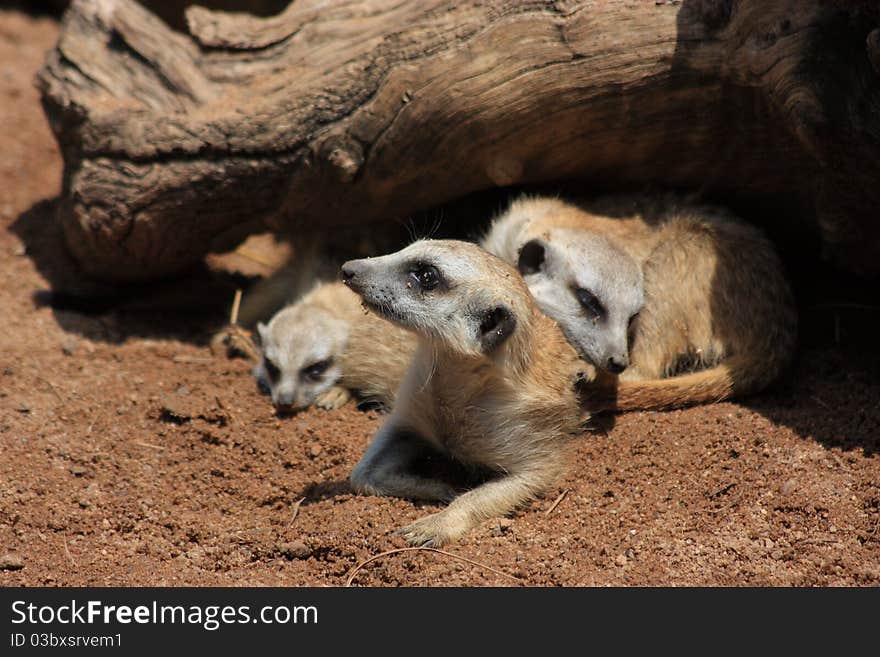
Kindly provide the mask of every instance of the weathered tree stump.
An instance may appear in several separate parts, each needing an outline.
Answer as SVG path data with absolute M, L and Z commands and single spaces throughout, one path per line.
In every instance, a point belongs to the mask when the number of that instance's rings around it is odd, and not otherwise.
M 876 3 L 811 0 L 558 1 L 349 0 L 332 3 L 296 0 L 282 14 L 266 18 L 189 8 L 189 36 L 173 31 L 132 0 L 76 0 L 64 17 L 61 38 L 38 77 L 46 111 L 63 152 L 65 167 L 60 215 L 69 248 L 87 272 L 112 281 L 143 280 L 175 272 L 265 226 L 324 230 L 405 215 L 487 187 L 575 179 L 593 188 L 649 184 L 693 189 L 787 208 L 794 241 L 804 234 L 818 235 L 830 256 L 850 271 L 880 271 L 880 22 Z

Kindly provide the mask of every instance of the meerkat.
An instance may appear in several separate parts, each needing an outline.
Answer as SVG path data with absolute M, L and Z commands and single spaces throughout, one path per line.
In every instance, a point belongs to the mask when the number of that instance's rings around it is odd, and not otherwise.
M 559 323 L 565 335 L 585 359 L 615 375 L 623 372 L 629 364 L 629 328 L 633 318 L 640 312 L 644 304 L 644 283 L 641 265 L 614 236 L 586 228 L 585 214 L 577 207 L 553 198 L 523 198 L 513 202 L 507 211 L 496 218 L 480 245 L 518 268 L 540 308 Z
M 419 343 L 397 395 L 395 407 L 353 470 L 349 480 L 356 493 L 450 502 L 446 508 L 397 531 L 413 544 L 437 546 L 454 541 L 483 520 L 506 514 L 548 488 L 566 467 L 568 437 L 576 433 L 583 419 L 578 383 L 593 381 L 596 369 L 580 359 L 555 322 L 539 311 L 517 270 L 473 243 L 450 240 L 420 240 L 393 254 L 347 262 L 342 267 L 343 280 L 375 313 L 417 334 Z M 415 474 L 410 465 L 424 445 L 441 452 L 460 464 L 491 469 L 497 476 L 460 495 L 446 482 Z
M 282 412 L 299 411 L 313 404 L 326 409 L 340 408 L 355 394 L 362 399 L 390 406 L 416 347 L 416 339 L 412 334 L 368 312 L 362 307 L 360 297 L 338 281 L 319 284 L 297 302 L 277 312 L 267 324 L 257 323 L 262 355 L 253 372 L 260 387 L 269 392 L 276 408 Z
M 619 410 L 672 408 L 755 393 L 774 380 L 793 356 L 797 322 L 793 298 L 775 249 L 759 230 L 722 209 L 678 202 L 669 197 L 607 197 L 584 207 L 552 198 L 521 198 L 496 220 L 482 242 L 487 250 L 516 265 L 542 309 L 557 321 L 583 357 L 621 378 L 611 408 Z

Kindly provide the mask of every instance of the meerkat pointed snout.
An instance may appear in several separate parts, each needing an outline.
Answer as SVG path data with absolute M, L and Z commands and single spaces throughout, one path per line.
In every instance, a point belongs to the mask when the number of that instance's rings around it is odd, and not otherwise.
M 341 278 L 343 283 L 355 292 L 362 295 L 366 292 L 371 293 L 366 301 L 373 300 L 377 296 L 375 286 L 375 282 L 371 274 L 376 270 L 376 264 L 371 262 L 374 258 L 363 258 L 365 259 L 352 260 L 345 262 L 341 268 Z
M 364 305 L 376 311 L 379 315 L 389 319 L 395 319 L 395 314 L 389 310 L 394 307 L 395 295 L 389 280 L 376 276 L 376 272 L 381 270 L 383 258 L 379 257 L 347 261 L 341 268 L 341 274 L 343 283 L 362 298 Z
M 366 268 L 364 264 L 364 260 L 352 260 L 344 263 L 341 268 L 341 276 L 342 280 L 346 285 L 353 286 L 358 284 L 357 277 L 359 272 L 363 273 Z
M 627 354 L 622 353 L 616 355 L 610 356 L 606 362 L 605 369 L 614 374 L 620 374 L 628 367 L 629 361 Z

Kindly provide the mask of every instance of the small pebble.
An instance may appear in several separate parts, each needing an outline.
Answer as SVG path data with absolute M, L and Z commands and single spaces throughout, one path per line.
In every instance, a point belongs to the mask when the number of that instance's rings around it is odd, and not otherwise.
M 312 550 L 307 544 L 302 541 L 292 541 L 290 542 L 279 543 L 277 546 L 278 551 L 284 556 L 288 558 L 305 559 L 312 555 Z
M 169 395 L 163 395 L 161 399 L 161 410 L 164 420 L 176 423 L 180 423 L 188 421 L 192 418 L 188 410 L 181 406 L 173 396 Z
M 24 562 L 21 557 L 22 556 L 13 553 L 9 553 L 4 555 L 0 556 L 0 570 L 19 570 L 24 568 Z

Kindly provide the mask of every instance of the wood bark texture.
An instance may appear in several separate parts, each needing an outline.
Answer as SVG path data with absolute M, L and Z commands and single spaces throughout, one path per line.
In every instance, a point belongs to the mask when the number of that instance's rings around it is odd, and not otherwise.
M 70 250 L 88 273 L 112 281 L 146 280 L 174 273 L 266 226 L 296 232 L 381 223 L 491 187 L 570 180 L 592 190 L 647 185 L 699 190 L 709 195 L 779 208 L 791 243 L 812 235 L 829 256 L 851 272 L 880 272 L 880 20 L 875 3 L 816 0 L 687 0 L 663 3 L 652 0 L 509 1 L 477 0 L 296 0 L 277 16 L 262 17 L 189 8 L 189 35 L 174 31 L 133 0 L 75 0 L 63 18 L 62 35 L 38 76 L 46 113 L 63 151 L 65 170 L 59 215 Z

